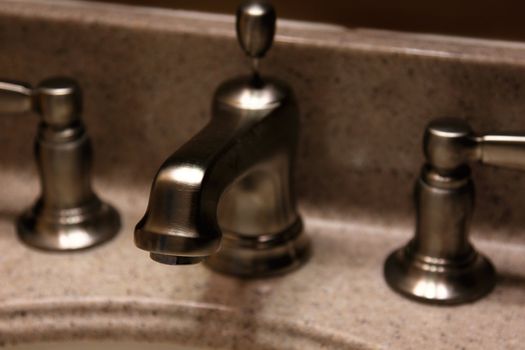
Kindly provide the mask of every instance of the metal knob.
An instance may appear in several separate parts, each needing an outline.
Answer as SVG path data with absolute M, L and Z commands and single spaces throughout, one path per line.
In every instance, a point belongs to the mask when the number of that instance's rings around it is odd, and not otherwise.
M 63 128 L 80 120 L 81 104 L 81 90 L 77 82 L 71 79 L 59 77 L 47 79 L 40 83 L 36 89 L 34 97 L 35 101 L 35 105 L 37 112 L 41 115 L 44 122 L 57 128 Z
M 258 74 L 258 63 L 260 58 L 263 58 L 272 45 L 275 33 L 276 13 L 273 7 L 269 2 L 260 0 L 247 1 L 240 5 L 237 11 L 236 22 L 236 27 L 238 42 L 247 55 L 252 59 L 253 68 L 255 73 Z
M 120 226 L 120 220 L 117 211 L 109 205 L 101 201 L 92 189 L 90 176 L 92 153 L 90 141 L 81 122 L 81 91 L 79 86 L 74 80 L 67 78 L 51 78 L 40 83 L 37 88 L 31 88 L 28 84 L 8 81 L 0 81 L 0 113 L 18 113 L 32 111 L 38 113 L 41 117 L 36 143 L 35 152 L 40 178 L 42 192 L 35 205 L 19 218 L 17 227 L 20 239 L 29 245 L 40 249 L 65 251 L 83 249 L 105 242 L 116 234 Z

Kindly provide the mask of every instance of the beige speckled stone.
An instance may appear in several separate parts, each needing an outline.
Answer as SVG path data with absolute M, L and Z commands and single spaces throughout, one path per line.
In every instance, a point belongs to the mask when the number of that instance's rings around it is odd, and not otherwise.
M 95 249 L 73 254 L 51 254 L 31 250 L 17 241 L 12 220 L 37 195 L 38 189 L 31 151 L 37 120 L 30 115 L 0 117 L 0 233 L 0 342 L 97 338 L 169 341 L 180 344 L 241 349 L 456 349 L 521 349 L 525 341 L 525 231 L 525 174 L 493 168 L 475 168 L 478 199 L 474 230 L 475 243 L 494 261 L 501 277 L 495 292 L 475 304 L 457 307 L 436 308 L 405 300 L 389 290 L 382 278 L 382 263 L 388 252 L 407 241 L 412 231 L 411 189 L 421 163 L 420 144 L 422 128 L 429 119 L 444 115 L 464 116 L 478 129 L 525 130 L 525 45 L 520 44 L 347 29 L 339 27 L 280 22 L 276 46 L 263 63 L 263 70 L 289 82 L 295 89 L 302 112 L 302 135 L 296 180 L 307 231 L 313 237 L 314 256 L 305 267 L 287 276 L 256 281 L 244 281 L 218 275 L 200 266 L 177 268 L 156 264 L 132 244 L 132 228 L 144 211 L 151 179 L 162 161 L 208 121 L 212 91 L 223 80 L 249 69 L 234 39 L 233 20 L 228 17 L 75 2 L 23 0 L 0 0 L 0 76 L 34 82 L 50 75 L 62 74 L 77 77 L 85 91 L 85 120 L 94 143 L 96 184 L 102 197 L 114 203 L 123 213 L 123 230 L 115 240 Z
M 382 262 L 387 253 L 407 238 L 405 232 L 357 225 L 307 216 L 306 229 L 313 239 L 314 255 L 307 265 L 295 272 L 282 277 L 250 281 L 239 280 L 214 273 L 200 265 L 179 268 L 161 265 L 150 260 L 146 253 L 135 248 L 132 242 L 132 229 L 146 203 L 145 198 L 135 193 L 97 183 L 97 189 L 120 204 L 124 211 L 123 230 L 116 239 L 100 247 L 79 253 L 63 254 L 45 253 L 28 248 L 17 241 L 13 223 L 14 215 L 32 200 L 34 185 L 26 189 L 22 186 L 29 178 L 0 176 L 0 181 L 14 186 L 1 189 L 1 197 L 12 199 L 11 210 L 0 222 L 0 275 L 3 281 L 0 287 L 0 340 L 6 343 L 43 340 L 84 339 L 134 339 L 142 341 L 170 341 L 181 344 L 233 349 L 455 349 L 520 349 L 524 342 L 525 280 L 522 267 L 525 263 L 525 251 L 523 247 L 483 241 L 477 245 L 494 260 L 500 274 L 500 282 L 492 294 L 476 303 L 457 307 L 438 307 L 419 304 L 400 297 L 387 287 L 382 277 Z M 130 203 L 135 203 L 138 209 L 133 210 Z

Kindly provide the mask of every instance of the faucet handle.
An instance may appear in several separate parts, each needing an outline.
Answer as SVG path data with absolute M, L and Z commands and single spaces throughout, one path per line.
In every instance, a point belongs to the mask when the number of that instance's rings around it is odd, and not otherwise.
M 0 82 L 0 111 L 3 113 L 21 113 L 31 111 L 33 104 L 33 88 L 28 84 L 23 82 L 4 80 Z
M 70 78 L 57 77 L 46 79 L 34 88 L 26 83 L 0 79 L 0 113 L 12 113 L 35 112 L 42 118 L 38 128 L 35 151 L 42 189 L 40 197 L 34 205 L 20 216 L 17 225 L 18 234 L 22 241 L 33 247 L 46 250 L 67 251 L 87 248 L 106 241 L 116 234 L 120 226 L 120 219 L 116 210 L 108 204 L 100 200 L 91 187 L 91 165 L 92 153 L 90 140 L 81 124 L 81 90 L 77 82 Z
M 55 77 L 44 80 L 35 89 L 28 83 L 6 80 L 0 80 L 0 113 L 20 113 L 33 111 L 41 115 L 43 121 L 50 126 L 63 128 L 68 126 L 79 120 L 81 108 L 81 90 L 77 82 L 73 79 L 62 77 Z
M 497 134 L 486 134 L 479 137 L 480 141 L 480 161 L 484 164 L 509 168 L 525 171 L 525 134 L 503 133 L 499 133 Z
M 276 13 L 273 7 L 268 1 L 262 0 L 249 0 L 240 5 L 237 11 L 236 20 L 236 27 L 238 42 L 247 55 L 252 58 L 254 72 L 257 73 L 259 59 L 263 57 L 272 45 L 275 32 L 276 17 Z
M 474 206 L 474 184 L 471 177 L 469 163 L 476 162 L 525 170 L 525 134 L 491 134 L 477 135 L 465 120 L 454 118 L 441 118 L 432 121 L 426 128 L 423 144 L 426 161 L 415 187 L 416 227 L 414 237 L 409 243 L 393 252 L 387 259 L 384 266 L 384 273 L 387 283 L 396 291 L 406 296 L 419 301 L 440 304 L 456 304 L 472 301 L 482 297 L 492 290 L 496 282 L 496 271 L 490 260 L 476 250 L 470 242 L 468 235 Z
M 525 133 L 512 133 L 476 134 L 465 120 L 454 118 L 441 118 L 432 121 L 427 127 L 425 133 L 423 147 L 427 161 L 437 170 L 443 174 L 453 171 L 457 168 L 470 162 L 478 162 L 488 165 L 498 166 L 525 171 Z

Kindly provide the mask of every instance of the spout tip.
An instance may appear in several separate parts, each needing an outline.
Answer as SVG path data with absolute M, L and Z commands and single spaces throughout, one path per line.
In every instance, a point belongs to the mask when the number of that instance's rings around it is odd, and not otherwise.
M 198 263 L 206 257 L 213 254 L 219 249 L 220 243 L 220 236 L 201 234 L 196 231 L 184 230 L 174 231 L 173 226 L 165 225 L 155 225 L 151 229 L 146 223 L 147 214 L 136 226 L 134 234 L 134 240 L 137 247 L 150 253 L 153 260 L 162 263 L 171 265 L 192 264 Z
M 199 263 L 205 259 L 202 257 L 195 257 L 177 256 L 162 254 L 154 253 L 150 253 L 150 258 L 156 262 L 168 265 L 191 265 Z

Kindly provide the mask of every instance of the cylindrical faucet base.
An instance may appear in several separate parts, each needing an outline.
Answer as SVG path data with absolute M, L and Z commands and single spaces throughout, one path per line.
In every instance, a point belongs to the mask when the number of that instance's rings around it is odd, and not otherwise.
M 426 164 L 416 185 L 415 194 L 417 212 L 415 237 L 405 246 L 395 251 L 387 258 L 384 269 L 384 273 L 387 283 L 396 291 L 413 299 L 423 302 L 441 304 L 456 304 L 472 301 L 489 293 L 495 285 L 495 270 L 489 260 L 474 250 L 467 237 L 472 210 L 474 189 L 470 176 L 470 171 L 466 166 L 453 175 L 443 176 Z

